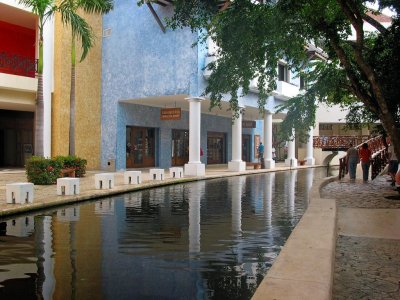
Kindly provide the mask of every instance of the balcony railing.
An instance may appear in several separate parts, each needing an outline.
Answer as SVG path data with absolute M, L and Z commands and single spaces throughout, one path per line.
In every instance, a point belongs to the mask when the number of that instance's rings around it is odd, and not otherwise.
M 30 77 L 35 77 L 37 69 L 37 60 L 32 58 L 16 54 L 9 53 L 1 50 L 0 55 L 0 72 L 10 74 L 23 76 Z
M 355 145 L 359 145 L 368 140 L 371 136 L 366 135 L 362 136 L 313 136 L 313 148 L 320 148 L 324 151 L 346 151 L 350 146 L 350 144 Z

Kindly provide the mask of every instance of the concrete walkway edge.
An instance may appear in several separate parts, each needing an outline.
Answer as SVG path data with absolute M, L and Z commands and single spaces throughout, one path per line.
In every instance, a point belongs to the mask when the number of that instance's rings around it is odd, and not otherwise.
M 337 176 L 314 182 L 311 192 L 309 206 L 300 221 L 292 232 L 277 258 L 257 289 L 252 299 L 256 300 L 263 299 L 283 299 L 287 300 L 294 299 L 305 299 L 309 300 L 314 299 L 331 299 L 332 293 L 336 243 L 337 227 L 337 214 L 336 201 L 333 199 L 320 199 L 320 191 L 322 187 L 335 180 Z
M 85 177 L 81 178 L 81 192 L 79 195 L 63 196 L 56 196 L 56 185 L 50 185 L 46 186 L 40 185 L 34 185 L 35 198 L 33 203 L 21 204 L 0 204 L 0 218 L 59 206 L 76 203 L 93 199 L 98 199 L 141 190 L 182 183 L 211 179 L 223 178 L 232 176 L 236 176 L 275 172 L 305 169 L 311 166 L 299 166 L 295 168 L 283 167 L 277 167 L 273 169 L 246 170 L 241 172 L 235 172 L 224 170 L 206 170 L 206 175 L 201 177 L 168 178 L 162 181 L 157 180 L 153 181 L 143 179 L 141 184 L 135 185 L 130 185 L 122 184 L 123 180 L 123 172 L 111 172 L 116 175 L 115 180 L 115 187 L 112 189 L 99 190 L 94 188 L 94 175 L 100 171 L 88 171 Z M 5 190 L 5 186 L 1 186 L 0 191 Z M 310 168 L 312 168 L 324 167 L 317 165 Z M 3 202 L 0 195 L 0 201 L 5 203 L 5 198 Z M 21 173 L 21 176 L 25 177 L 25 173 Z M 26 182 L 26 180 L 18 181 L 20 182 Z M 35 196 L 40 193 L 39 197 Z M 144 176 L 148 175 L 147 172 Z

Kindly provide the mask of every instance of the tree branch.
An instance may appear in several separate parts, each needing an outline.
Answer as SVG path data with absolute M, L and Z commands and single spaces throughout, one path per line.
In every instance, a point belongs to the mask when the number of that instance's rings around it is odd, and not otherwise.
M 351 85 L 352 92 L 366 105 L 374 111 L 374 103 L 372 98 L 360 89 L 359 81 L 356 76 L 352 71 L 353 67 L 343 48 L 339 44 L 336 36 L 332 33 L 326 32 L 327 36 L 330 37 L 329 41 L 343 66 L 350 81 Z
M 359 11 L 356 7 L 349 7 L 353 4 L 352 1 L 344 0 L 338 0 L 338 2 L 343 12 L 347 17 L 356 31 L 356 42 L 359 48 L 363 47 L 364 38 L 363 21 L 363 20 Z
M 367 14 L 363 14 L 362 17 L 363 19 L 378 30 L 382 34 L 387 32 L 388 31 L 381 23 L 377 21 L 373 18 Z

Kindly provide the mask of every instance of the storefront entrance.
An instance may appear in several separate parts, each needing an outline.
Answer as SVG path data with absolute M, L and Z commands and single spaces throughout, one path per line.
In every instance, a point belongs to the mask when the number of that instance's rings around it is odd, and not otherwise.
M 127 126 L 126 131 L 126 167 L 129 168 L 151 167 L 155 166 L 155 129 L 151 128 L 137 127 Z
M 246 135 L 242 135 L 242 160 L 246 162 L 250 162 L 251 160 L 251 135 L 250 135 L 244 134 Z
M 172 147 L 171 151 L 172 155 L 172 160 L 171 162 L 172 166 L 181 166 L 185 164 L 189 161 L 189 131 L 185 130 L 172 130 Z
M 25 165 L 25 161 L 33 155 L 33 128 L 34 112 L 28 112 L 4 110 L 0 110 L 0 167 L 22 167 Z
M 225 133 L 215 132 L 208 132 L 207 137 L 207 164 L 222 164 L 226 163 L 226 142 Z

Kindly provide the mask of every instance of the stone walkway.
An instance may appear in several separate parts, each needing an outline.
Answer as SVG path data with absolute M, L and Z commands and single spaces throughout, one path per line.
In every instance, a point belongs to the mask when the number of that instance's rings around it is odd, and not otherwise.
M 338 209 L 338 234 L 336 244 L 336 256 L 332 299 L 400 299 L 400 200 L 391 200 L 385 197 L 399 195 L 390 185 L 388 175 L 378 177 L 373 181 L 364 184 L 360 178 L 354 182 L 350 182 L 347 177 L 340 181 L 333 181 L 321 189 L 321 198 L 335 198 Z

